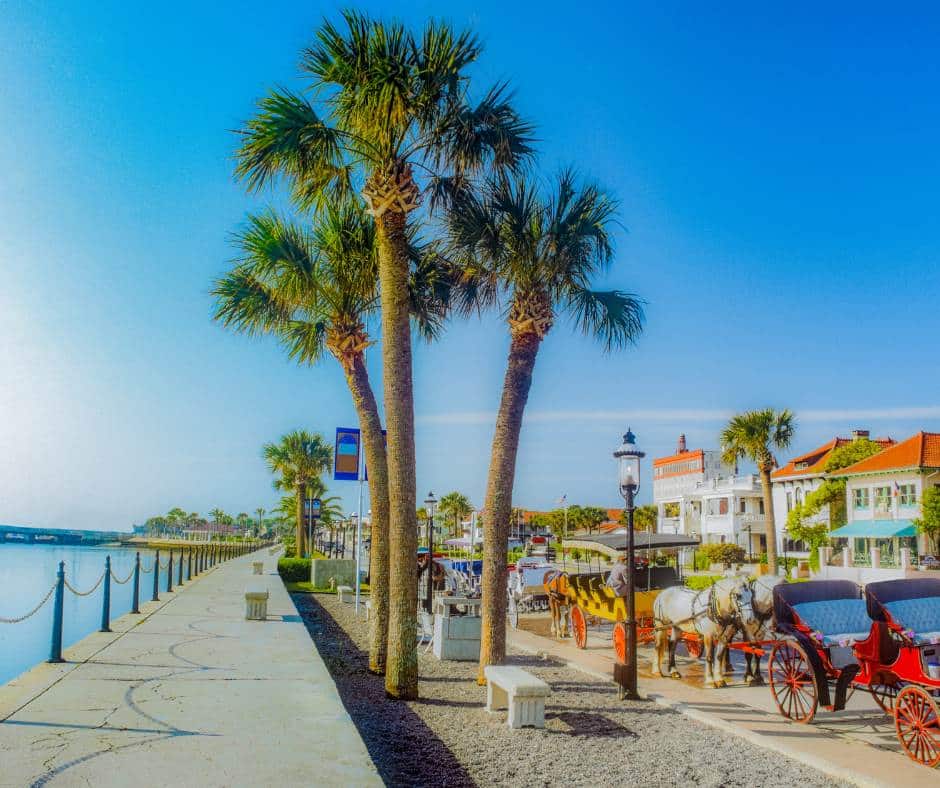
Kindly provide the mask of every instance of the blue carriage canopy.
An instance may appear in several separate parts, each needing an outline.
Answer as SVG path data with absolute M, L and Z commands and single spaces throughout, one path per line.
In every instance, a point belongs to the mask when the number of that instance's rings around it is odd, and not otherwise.
M 821 580 L 802 583 L 781 583 L 773 588 L 774 609 L 774 618 L 779 631 L 794 634 L 793 606 L 798 604 L 848 599 L 853 600 L 861 600 L 861 589 L 855 582 L 848 580 Z

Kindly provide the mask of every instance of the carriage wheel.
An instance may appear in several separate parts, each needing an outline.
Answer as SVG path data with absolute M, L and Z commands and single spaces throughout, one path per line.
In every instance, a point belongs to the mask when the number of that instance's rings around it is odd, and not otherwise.
M 768 669 L 771 689 L 778 709 L 784 717 L 800 723 L 809 723 L 815 715 L 818 704 L 818 693 L 813 669 L 806 653 L 799 644 L 787 641 L 776 643 L 771 652 Z
M 508 602 L 507 615 L 510 626 L 514 629 L 518 629 L 519 615 L 519 610 L 517 602 L 514 596 L 510 594 L 508 598 Z
M 929 767 L 936 766 L 940 761 L 940 717 L 936 703 L 924 689 L 918 686 L 908 686 L 901 690 L 895 701 L 895 725 L 899 741 L 910 758 Z
M 571 610 L 571 622 L 575 644 L 580 649 L 585 649 L 587 640 L 587 622 L 583 611 L 578 605 L 574 605 Z
M 902 686 L 895 678 L 883 677 L 890 683 L 879 684 L 871 683 L 870 690 L 872 697 L 878 705 L 886 714 L 893 715 L 897 696 L 902 688 Z
M 626 663 L 626 649 L 627 637 L 626 624 L 623 622 L 618 622 L 614 624 L 613 633 L 613 642 L 615 654 L 620 663 Z

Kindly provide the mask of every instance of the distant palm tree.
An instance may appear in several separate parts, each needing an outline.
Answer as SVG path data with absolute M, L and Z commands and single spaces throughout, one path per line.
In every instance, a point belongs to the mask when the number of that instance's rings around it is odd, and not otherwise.
M 771 575 L 776 575 L 778 570 L 777 547 L 772 491 L 771 471 L 778 465 L 773 451 L 789 448 L 796 427 L 794 414 L 789 410 L 776 411 L 770 408 L 750 411 L 734 416 L 721 432 L 722 459 L 725 464 L 736 467 L 740 459 L 747 458 L 756 464 L 761 480 L 765 514 L 768 568 Z
M 263 507 L 259 507 L 254 511 L 257 516 L 257 535 L 263 534 L 265 530 L 264 517 L 266 511 Z
M 600 341 L 607 351 L 635 342 L 643 328 L 643 304 L 636 296 L 616 290 L 600 291 L 591 289 L 591 280 L 611 263 L 614 256 L 608 228 L 614 219 L 615 203 L 595 185 L 578 186 L 572 172 L 563 172 L 548 195 L 523 178 L 489 180 L 479 192 L 462 194 L 454 209 L 448 213 L 449 250 L 454 261 L 463 268 L 463 286 L 456 291 L 455 305 L 467 313 L 506 300 L 510 342 L 509 356 L 495 429 L 485 501 L 482 623 L 479 680 L 482 684 L 484 666 L 502 662 L 505 656 L 505 633 L 507 549 L 517 451 L 525 406 L 540 345 L 555 323 L 557 312 L 567 313 L 580 331 Z
M 172 530 L 179 533 L 186 519 L 186 514 L 180 507 L 175 507 L 169 511 L 166 516 L 167 523 Z
M 454 491 L 441 497 L 439 507 L 442 515 L 453 518 L 453 536 L 458 537 L 462 534 L 461 524 L 464 518 L 469 516 L 473 510 L 471 502 L 467 496 L 457 491 Z
M 328 352 L 340 363 L 359 418 L 372 507 L 370 649 L 370 672 L 384 674 L 388 631 L 388 466 L 381 417 L 366 367 L 366 350 L 373 341 L 366 327 L 379 308 L 378 269 L 374 222 L 360 205 L 350 201 L 326 205 L 314 215 L 310 231 L 272 214 L 250 217 L 248 229 L 237 237 L 240 255 L 234 269 L 215 283 L 216 308 L 214 317 L 225 325 L 250 334 L 271 333 L 279 338 L 291 357 L 305 364 L 315 364 Z M 414 243 L 409 246 L 409 256 L 416 261 L 410 281 L 411 311 L 422 334 L 429 339 L 435 337 L 444 315 L 446 298 L 444 274 L 436 269 L 434 259 Z
M 514 112 L 504 87 L 493 88 L 475 105 L 468 99 L 469 65 L 479 57 L 480 45 L 470 33 L 456 33 L 446 24 L 432 22 L 417 36 L 399 24 L 386 24 L 347 10 L 344 29 L 326 21 L 317 32 L 316 42 L 303 53 L 301 68 L 310 78 L 315 105 L 302 96 L 279 88 L 262 100 L 258 114 L 245 126 L 236 172 L 252 189 L 286 177 L 296 202 L 302 206 L 321 206 L 341 196 L 361 193 L 375 222 L 381 297 L 384 398 L 388 436 L 390 581 L 389 660 L 385 688 L 391 698 L 417 698 L 417 540 L 412 356 L 409 317 L 409 215 L 418 208 L 423 190 L 412 168 L 426 170 L 432 198 L 457 191 L 468 175 L 491 163 L 514 170 L 530 153 L 530 128 Z
M 217 526 L 224 525 L 229 516 L 220 508 L 217 507 L 209 511 L 209 515 L 216 527 Z M 212 530 L 220 531 L 221 529 L 217 527 Z
M 295 491 L 296 511 L 295 551 L 299 558 L 307 553 L 304 529 L 304 500 L 309 489 L 314 497 L 324 489 L 320 475 L 332 467 L 332 448 L 319 433 L 310 433 L 304 430 L 295 430 L 283 436 L 278 443 L 264 444 L 263 455 L 271 472 L 280 475 L 274 482 L 275 489 Z

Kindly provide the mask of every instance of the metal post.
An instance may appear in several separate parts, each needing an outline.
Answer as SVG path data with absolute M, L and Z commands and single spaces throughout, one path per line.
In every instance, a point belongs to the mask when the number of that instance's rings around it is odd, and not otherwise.
M 173 560 L 173 552 L 171 548 L 169 555 L 166 588 L 167 592 L 173 592 L 173 571 L 174 567 Z
M 192 577 L 193 563 L 193 549 L 191 546 L 187 548 L 187 582 L 191 581 Z
M 361 567 L 362 541 L 362 522 L 363 488 L 364 478 L 363 468 L 365 461 L 364 452 L 360 451 L 359 463 L 357 467 L 358 485 L 358 502 L 356 532 L 355 553 L 355 610 L 358 614 L 360 603 Z
M 103 594 L 102 615 L 100 632 L 110 632 L 110 592 L 111 570 L 111 560 L 109 554 L 105 561 L 105 572 Z
M 427 585 L 425 604 L 425 608 L 427 613 L 431 614 L 433 605 L 433 522 L 434 524 L 433 514 L 429 514 L 428 521 L 428 546 Z
M 132 608 L 131 613 L 139 614 L 140 569 L 140 554 L 138 550 L 135 557 Z
M 626 610 L 627 618 L 625 623 L 627 636 L 626 651 L 626 678 L 625 686 L 621 684 L 621 698 L 636 699 L 640 697 L 637 690 L 637 634 L 635 612 L 635 550 L 634 527 L 634 489 L 627 485 L 625 493 L 625 508 L 627 513 L 628 583 L 628 590 Z
M 65 561 L 60 561 L 58 570 L 54 602 L 53 624 L 50 655 L 48 662 L 55 663 L 62 663 L 63 612 L 65 583 Z
M 181 547 L 179 558 L 177 586 L 182 585 L 183 581 L 183 552 Z
M 159 573 L 160 569 L 159 556 L 159 549 L 157 549 L 155 553 L 153 575 L 154 573 L 152 600 L 150 601 L 159 601 Z

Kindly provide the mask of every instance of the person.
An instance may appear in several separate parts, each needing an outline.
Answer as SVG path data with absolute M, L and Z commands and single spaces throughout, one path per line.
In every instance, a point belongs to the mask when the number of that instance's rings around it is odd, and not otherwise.
M 625 554 L 621 554 L 618 558 L 617 562 L 609 574 L 606 584 L 614 593 L 617 597 L 626 597 L 628 593 L 628 579 L 627 558 Z

